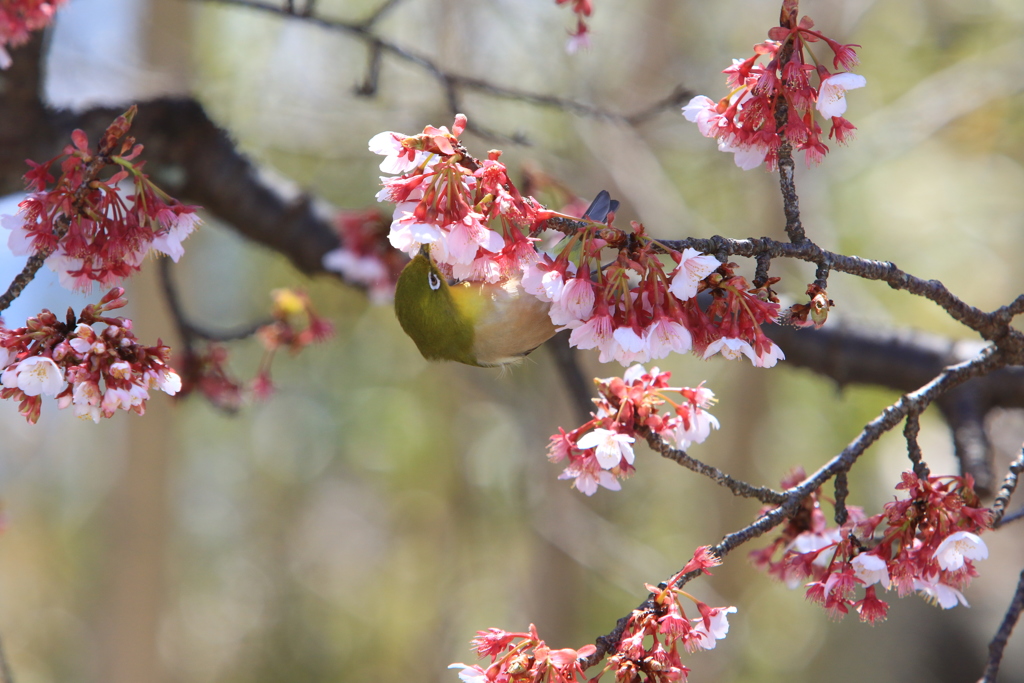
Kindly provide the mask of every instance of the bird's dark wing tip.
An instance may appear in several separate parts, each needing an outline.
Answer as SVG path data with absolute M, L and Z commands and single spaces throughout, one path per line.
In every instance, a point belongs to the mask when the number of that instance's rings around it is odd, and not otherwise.
M 620 203 L 618 200 L 611 199 L 610 193 L 606 190 L 601 190 L 592 202 L 582 217 L 597 222 L 604 222 L 609 214 L 616 211 Z

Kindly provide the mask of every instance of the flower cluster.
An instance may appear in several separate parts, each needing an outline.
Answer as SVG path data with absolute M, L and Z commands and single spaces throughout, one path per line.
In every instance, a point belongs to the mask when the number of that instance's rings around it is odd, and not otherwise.
M 868 518 L 858 509 L 850 509 L 850 520 L 840 528 L 828 528 L 818 495 L 811 496 L 771 546 L 751 554 L 755 564 L 794 586 L 809 578 L 807 597 L 820 604 L 836 619 L 855 609 L 863 621 L 874 622 L 885 619 L 889 605 L 877 596 L 875 583 L 886 589 L 895 588 L 900 598 L 916 590 L 946 610 L 967 602 L 961 591 L 977 573 L 973 562 L 988 558 L 988 549 L 979 535 L 991 525 L 991 511 L 980 507 L 970 475 L 921 478 L 906 471 L 896 489 L 908 492 L 909 497 L 886 504 L 884 512 Z M 863 589 L 863 597 L 855 601 L 857 589 Z M 797 472 L 792 483 L 803 474 Z M 773 559 L 780 549 L 780 559 Z
M 592 0 L 555 0 L 557 5 L 571 4 L 572 12 L 577 16 L 577 26 L 575 30 L 571 32 L 566 45 L 566 50 L 569 54 L 573 54 L 582 49 L 589 47 L 589 27 L 586 21 L 593 11 Z
M 384 172 L 401 173 L 399 177 L 382 177 L 383 188 L 377 195 L 378 200 L 396 203 L 389 239 L 395 248 L 412 255 L 424 244 L 429 245 L 433 259 L 444 272 L 451 277 L 493 283 L 519 277 L 524 266 L 537 257 L 532 241 L 525 235 L 539 223 L 538 206 L 532 199 L 522 197 L 508 176 L 506 167 L 499 160 L 500 152 L 492 151 L 487 160 L 479 162 L 468 155 L 457 140 L 468 122 L 462 114 L 456 117 L 452 130 L 428 126 L 421 135 L 407 136 L 392 132 L 380 133 L 369 141 L 370 151 L 387 156 L 380 166 Z
M 264 347 L 265 353 L 253 387 L 256 397 L 262 399 L 267 398 L 272 390 L 270 379 L 270 368 L 275 353 L 282 348 L 286 348 L 295 355 L 310 344 L 324 342 L 333 336 L 334 330 L 330 322 L 316 313 L 308 296 L 304 292 L 287 289 L 277 289 L 272 292 L 273 306 L 272 310 L 273 322 L 263 326 L 256 332 Z
M 653 593 L 650 602 L 653 607 L 634 610 L 627 622 L 615 654 L 608 658 L 605 670 L 614 672 L 617 683 L 634 683 L 642 675 L 651 683 L 685 683 L 689 669 L 682 664 L 679 649 L 681 644 L 687 652 L 715 649 L 717 641 L 725 638 L 729 630 L 728 615 L 737 611 L 736 607 L 711 607 L 689 594 L 674 587 L 681 577 L 694 571 L 710 574 L 710 568 L 719 564 L 720 560 L 709 552 L 707 547 L 700 547 L 684 568 L 662 587 L 646 586 Z M 694 603 L 699 616 L 692 618 L 687 616 L 680 597 L 685 597 Z
M 570 683 L 574 681 L 596 683 L 605 672 L 612 672 L 617 683 L 634 683 L 642 675 L 653 683 L 684 683 L 690 670 L 682 663 L 679 648 L 680 644 L 689 652 L 712 649 L 729 631 L 728 614 L 737 612 L 735 607 L 711 607 L 673 586 L 682 576 L 695 571 L 711 573 L 707 570 L 720 562 L 702 546 L 681 571 L 662 587 L 647 586 L 653 595 L 645 607 L 634 611 L 626 623 L 614 654 L 609 657 L 603 670 L 588 680 L 580 663 L 596 651 L 594 644 L 578 649 L 551 649 L 540 639 L 534 626 L 527 632 L 509 632 L 495 628 L 479 632 L 472 645 L 478 656 L 490 658 L 490 666 L 453 664 L 448 668 L 461 669 L 459 675 L 464 683 L 509 683 L 513 681 L 528 681 L 532 683 Z M 692 600 L 699 616 L 688 618 L 679 596 Z
M 631 254 L 623 250 L 615 262 L 603 268 L 598 260 L 605 240 L 583 230 L 572 238 L 579 241 L 580 249 L 564 248 L 557 257 L 544 256 L 529 265 L 522 283 L 526 291 L 552 304 L 550 316 L 559 329 L 571 329 L 570 344 L 582 349 L 599 349 L 601 362 L 617 361 L 624 365 L 663 358 L 672 353 L 693 352 L 706 359 L 718 352 L 729 359 L 747 356 L 756 367 L 771 367 L 785 355 L 763 332 L 760 325 L 776 320 L 780 308 L 765 287 L 753 289 L 743 277 L 734 274 L 735 264 L 721 264 L 715 258 L 692 249 L 671 253 L 675 267 L 667 274 L 657 242 L 643 236 L 642 226 L 633 237 L 637 246 Z M 702 309 L 695 296 L 701 291 L 712 295 L 712 304 Z
M 106 312 L 125 306 L 124 289 L 114 288 L 97 303 L 87 306 L 78 318 L 70 311 L 66 320 L 61 321 L 47 309 L 28 320 L 25 327 L 12 330 L 0 327 L 0 398 L 20 400 L 19 412 L 34 424 L 40 416 L 42 395 L 55 396 L 59 408 L 72 407 L 77 416 L 98 422 L 101 417 L 110 417 L 119 409 L 144 414 L 150 390 L 157 389 L 173 396 L 181 389 L 181 379 L 168 365 L 170 350 L 159 341 L 152 347 L 141 345 L 133 334 L 131 320 L 106 316 Z
M 686 449 L 693 443 L 702 443 L 720 423 L 706 410 L 714 401 L 714 393 L 702 386 L 675 388 L 669 386 L 670 373 L 653 368 L 649 373 L 639 364 L 627 370 L 622 378 L 614 377 L 597 381 L 600 397 L 594 400 L 597 410 L 586 424 L 567 433 L 563 430 L 549 438 L 549 459 L 554 462 L 569 461 L 559 479 L 573 479 L 576 488 L 587 495 L 593 495 L 600 486 L 612 490 L 621 489 L 619 480 L 633 473 L 634 452 L 632 446 L 638 429 L 644 428 L 658 434 L 681 449 Z M 658 409 L 667 404 L 672 409 L 661 414 Z M 670 395 L 678 395 L 674 400 Z
M 286 348 L 294 355 L 311 344 L 324 342 L 333 335 L 334 329 L 330 322 L 316 313 L 306 292 L 278 288 L 272 292 L 272 320 L 242 334 L 224 335 L 235 340 L 255 334 L 264 347 L 264 353 L 255 376 L 247 385 L 233 377 L 227 366 L 229 351 L 223 344 L 213 342 L 203 345 L 188 345 L 181 364 L 183 381 L 182 396 L 194 391 L 199 391 L 217 408 L 232 413 L 240 408 L 246 395 L 258 400 L 268 399 L 274 390 L 270 374 L 273 359 L 278 351 Z
M 28 41 L 29 35 L 32 31 L 42 29 L 51 22 L 57 10 L 67 0 L 4 0 L 0 5 L 0 69 L 7 69 L 11 64 L 11 58 L 5 48 L 7 46 L 15 47 Z
M 66 146 L 62 154 L 42 164 L 28 163 L 33 167 L 25 176 L 29 196 L 21 202 L 17 215 L 0 217 L 0 224 L 11 231 L 7 244 L 14 255 L 45 255 L 47 266 L 59 274 L 61 283 L 65 288 L 87 291 L 96 283 L 108 288 L 137 271 L 150 249 L 165 254 L 177 261 L 183 253 L 181 243 L 200 222 L 195 207 L 181 204 L 156 187 L 141 170 L 142 163 L 133 163 L 143 149 L 127 134 L 136 110 L 133 106 L 107 129 L 96 151 L 91 150 L 84 131 L 76 130 L 72 135 L 73 144 Z M 60 176 L 56 181 L 49 171 L 59 160 Z M 107 166 L 114 166 L 116 171 L 104 179 L 100 175 Z
M 521 195 L 498 160 L 500 153 L 492 150 L 487 161 L 477 163 L 459 145 L 457 138 L 467 123 L 460 114 L 451 132 L 429 126 L 418 137 L 385 132 L 370 140 L 370 149 L 387 157 L 380 168 L 402 175 L 382 178 L 384 186 L 377 199 L 396 203 L 389 239 L 393 246 L 411 255 L 427 244 L 434 260 L 446 275 L 465 280 L 518 283 L 526 293 L 550 304 L 550 319 L 560 329 L 571 329 L 570 344 L 582 349 L 599 349 L 601 362 L 618 361 L 624 366 L 691 351 L 705 359 L 719 352 L 727 358 L 748 357 L 755 366 L 771 367 L 785 355 L 762 331 L 762 325 L 777 320 L 779 305 L 767 284 L 755 288 L 735 272 L 736 265 L 692 249 L 674 251 L 645 235 L 643 226 L 635 223 L 631 234 L 612 226 L 616 204 L 603 191 L 580 220 L 546 209 L 532 198 Z M 537 251 L 538 233 L 553 227 L 567 234 L 550 254 Z M 699 306 L 697 293 L 708 293 L 712 303 Z M 607 250 L 617 249 L 616 259 L 605 264 Z
M 450 669 L 461 669 L 459 676 L 464 683 L 508 683 L 512 681 L 529 681 L 533 683 L 567 683 L 585 679 L 578 660 L 595 652 L 597 647 L 589 645 L 577 650 L 567 648 L 551 650 L 540 637 L 532 623 L 528 632 L 509 632 L 495 628 L 479 632 L 471 644 L 479 657 L 491 657 L 491 664 L 486 669 L 480 666 L 457 663 L 450 665 Z
M 395 283 L 403 265 L 395 251 L 385 245 L 390 222 L 377 210 L 338 211 L 335 221 L 342 245 L 324 255 L 322 262 L 325 269 L 339 274 L 348 281 L 368 288 L 371 299 L 378 301 L 389 300 L 393 294 Z
M 831 122 L 829 137 L 842 144 L 851 140 L 855 126 L 843 117 L 846 110 L 845 91 L 866 86 L 866 78 L 848 71 L 857 64 L 856 45 L 841 44 L 814 30 L 812 21 L 806 16 L 798 22 L 774 28 L 769 33 L 769 40 L 754 46 L 754 55 L 744 60 L 734 60 L 733 65 L 724 70 L 731 93 L 717 102 L 705 96 L 696 96 L 682 109 L 686 119 L 697 124 L 702 136 L 717 139 L 720 151 L 733 153 L 736 165 L 744 169 L 756 168 L 764 161 L 771 170 L 777 165 L 779 148 L 785 138 L 804 154 L 808 165 L 819 162 L 830 149 L 822 140 L 823 131 L 814 114 L 814 110 Z M 833 72 L 813 56 L 810 46 L 821 41 L 831 50 L 833 68 L 844 71 Z M 785 105 L 786 121 L 779 127 L 775 115 Z M 766 64 L 758 63 L 763 56 Z

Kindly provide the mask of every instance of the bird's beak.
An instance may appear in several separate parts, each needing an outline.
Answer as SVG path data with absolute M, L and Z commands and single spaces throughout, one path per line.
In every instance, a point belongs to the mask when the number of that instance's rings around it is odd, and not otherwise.
M 420 245 L 419 251 L 419 255 L 423 256 L 429 260 L 431 260 L 430 251 L 430 245 L 426 243 Z

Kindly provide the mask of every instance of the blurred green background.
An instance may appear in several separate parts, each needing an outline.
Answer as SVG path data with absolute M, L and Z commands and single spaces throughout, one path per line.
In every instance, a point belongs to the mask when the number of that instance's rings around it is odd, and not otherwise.
M 637 474 L 618 492 L 586 498 L 555 479 L 561 468 L 545 461 L 546 437 L 575 416 L 547 348 L 510 373 L 423 362 L 389 310 L 328 279 L 307 280 L 271 253 L 212 221 L 186 243 L 187 254 L 173 272 L 194 318 L 227 329 L 263 316 L 271 287 L 303 285 L 338 329 L 333 341 L 275 363 L 276 396 L 227 418 L 196 397 L 180 404 L 158 396 L 144 418 L 121 415 L 96 427 L 46 404 L 39 426 L 24 425 L 13 404 L 0 406 L 0 484 L 7 530 L 0 537 L 0 632 L 19 683 L 456 681 L 447 663 L 473 660 L 467 644 L 478 628 L 524 629 L 533 621 L 552 647 L 579 647 L 607 631 L 647 595 L 644 587 L 677 572 L 694 550 L 748 523 L 759 509 L 638 447 Z M 1016 0 L 904 0 L 805 3 L 801 7 L 828 36 L 862 45 L 860 72 L 869 84 L 847 98 L 859 138 L 814 169 L 797 169 L 804 223 L 810 236 L 826 248 L 896 263 L 918 276 L 939 279 L 974 306 L 993 309 L 1024 291 L 1024 65 L 1024 5 Z M 420 69 L 387 58 L 376 98 L 356 98 L 367 50 L 350 36 L 252 10 L 200 1 L 71 0 L 51 38 L 50 97 L 60 107 L 131 101 L 166 92 L 193 92 L 253 159 L 339 207 L 371 205 L 380 173 L 365 143 L 375 132 L 452 124 L 440 89 Z M 456 72 L 539 93 L 554 93 L 631 114 L 682 85 L 717 99 L 727 92 L 720 71 L 762 39 L 778 17 L 779 1 L 595 0 L 592 49 L 570 57 L 563 52 L 571 14 L 550 0 L 405 0 L 384 17 L 381 33 Z M 973 607 L 942 611 L 915 597 L 891 600 L 890 620 L 877 626 L 829 622 L 822 610 L 747 566 L 744 548 L 690 590 L 711 605 L 737 605 L 730 634 L 714 651 L 686 657 L 693 682 L 974 681 L 1024 562 L 1024 524 L 987 537 L 992 554 L 966 595 Z M 473 123 L 530 139 L 530 147 L 464 137 L 477 156 L 500 145 L 512 170 L 529 161 L 586 197 L 606 188 L 623 201 L 619 221 L 640 220 L 657 237 L 783 235 L 776 176 L 739 170 L 674 109 L 634 129 L 471 93 L 464 107 Z M 896 395 L 876 388 L 837 388 L 805 371 L 682 357 L 661 362 L 682 385 L 705 381 L 718 394 L 721 429 L 692 454 L 755 484 L 775 485 L 793 465 L 815 468 L 838 451 Z M 965 332 L 927 301 L 837 275 L 830 280 L 836 324 L 914 327 L 960 338 Z M 907 466 L 901 437 L 886 437 L 851 473 L 851 502 L 877 512 Z M 127 285 L 139 338 L 174 342 L 150 268 Z M 946 426 L 930 413 L 922 426 L 925 456 L 937 474 L 956 471 Z M 1024 428 L 1020 412 L 1006 410 L 989 420 L 1001 468 L 1020 449 Z M 10 327 L 44 306 L 60 312 L 70 297 L 41 280 L 5 319 Z M 776 263 L 780 292 L 799 298 L 814 272 L 809 266 Z M 320 0 L 315 10 L 328 18 L 359 19 L 381 2 Z M 1019 632 L 1007 650 L 1002 681 L 1024 680 L 1024 649 Z M 262 349 L 250 342 L 235 345 L 232 366 L 242 377 L 254 373 Z M 584 353 L 586 373 L 602 377 L 622 371 Z

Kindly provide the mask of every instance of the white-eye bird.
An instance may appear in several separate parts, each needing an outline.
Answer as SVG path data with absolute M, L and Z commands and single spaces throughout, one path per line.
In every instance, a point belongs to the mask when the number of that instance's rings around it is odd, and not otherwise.
M 518 279 L 495 283 L 465 281 L 450 285 L 430 257 L 428 246 L 422 246 L 418 255 L 403 269 L 396 284 L 395 299 L 396 315 L 404 331 L 413 339 L 425 359 L 432 360 L 450 360 L 481 367 L 501 366 L 516 363 L 552 336 L 556 330 L 548 314 L 551 304 L 524 292 Z
M 422 245 L 419 252 L 401 272 L 395 289 L 395 313 L 402 327 L 427 360 L 449 360 L 480 367 L 503 366 L 516 363 L 555 334 L 556 329 L 549 316 L 551 304 L 524 292 L 519 279 L 510 279 L 500 283 L 466 281 L 450 284 L 431 258 L 428 245 Z M 619 204 L 603 190 L 584 214 L 584 218 L 601 223 Z

